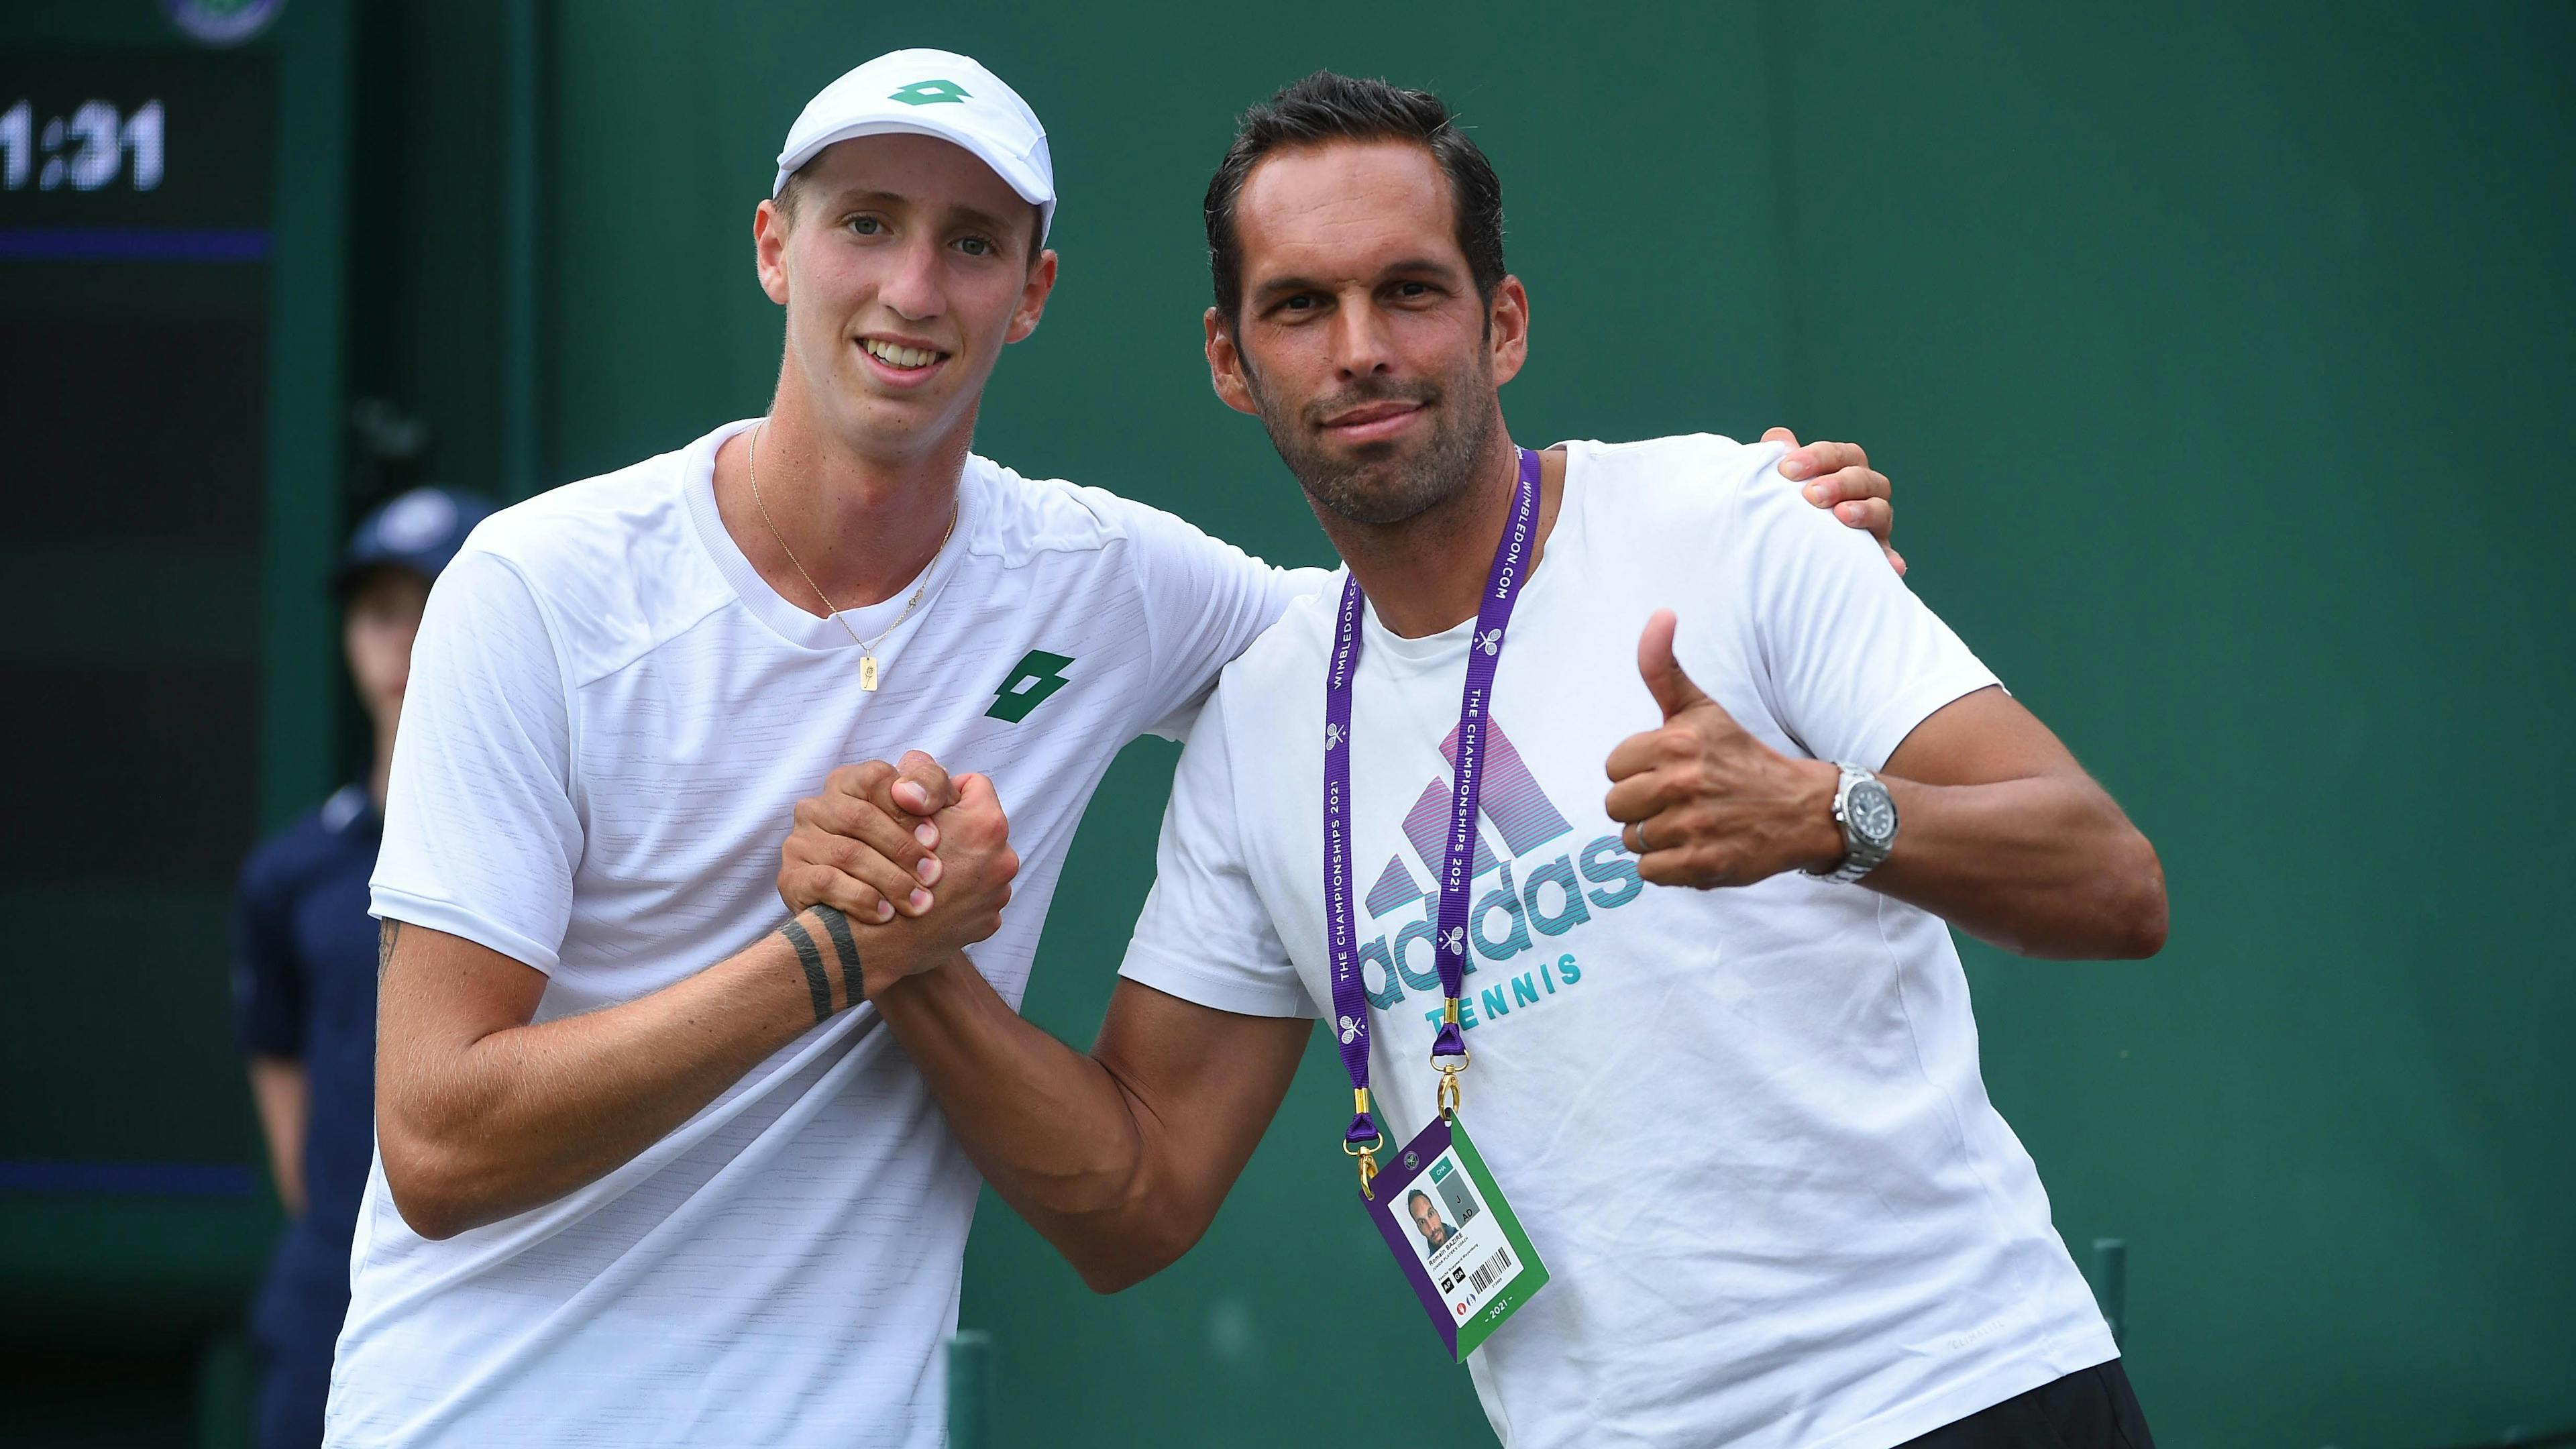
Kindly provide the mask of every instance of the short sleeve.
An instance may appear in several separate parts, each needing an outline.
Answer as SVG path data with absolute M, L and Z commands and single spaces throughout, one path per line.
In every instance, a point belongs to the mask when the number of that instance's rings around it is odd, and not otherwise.
M 1165 511 L 1118 499 L 1120 521 L 1127 534 L 1140 587 L 1155 676 L 1140 731 L 1176 740 L 1186 737 L 1225 665 L 1241 654 L 1298 596 L 1321 588 L 1329 576 L 1323 569 L 1285 570 L 1273 567 Z
M 233 968 L 231 981 L 237 1041 L 246 1054 L 295 1059 L 303 1055 L 307 982 L 294 948 L 291 923 L 294 896 L 290 887 L 263 852 L 253 856 L 243 869 L 236 893 L 233 921 Z
M 1157 856 L 1157 874 L 1121 967 L 1122 976 L 1196 1004 L 1243 1015 L 1310 1018 L 1318 1015 L 1251 877 L 1241 841 L 1221 696 L 1201 713 L 1183 751 L 1162 827 Z
M 1752 629 L 1766 698 L 1778 720 L 1814 757 L 1880 769 L 1915 727 L 1946 704 L 1999 681 L 1953 631 L 1903 584 L 1868 534 L 1847 527 L 1807 501 L 1772 465 L 1742 484 L 1741 514 L 1750 600 L 1741 615 Z
M 441 573 L 418 633 L 391 770 L 383 842 L 371 885 L 373 915 L 452 933 L 550 974 L 569 922 L 573 876 L 583 845 L 570 783 L 571 725 L 566 682 L 555 640 L 534 593 L 516 569 L 498 556 L 470 549 Z

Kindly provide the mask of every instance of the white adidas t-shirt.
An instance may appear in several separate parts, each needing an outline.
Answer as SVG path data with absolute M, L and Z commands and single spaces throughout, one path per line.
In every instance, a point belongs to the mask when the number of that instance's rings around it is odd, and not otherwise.
M 1963 971 L 1941 920 L 1872 891 L 1789 875 L 1733 891 L 1644 886 L 1603 807 L 1610 750 L 1662 719 L 1635 666 L 1637 636 L 1656 607 L 1676 608 L 1683 667 L 1748 730 L 1783 753 L 1879 766 L 1923 718 L 1995 678 L 1888 570 L 1871 542 L 1806 503 L 1774 467 L 1783 449 L 1698 436 L 1619 446 L 1570 444 L 1561 512 L 1511 621 L 1490 713 L 1469 961 L 1464 1117 L 1553 1280 L 1470 1361 L 1492 1424 L 1511 1448 L 1703 1445 L 1884 1449 L 2117 1353 L 2058 1236 L 2033 1163 L 1985 1096 Z M 1320 855 L 1324 680 L 1337 588 L 1301 600 L 1225 676 L 1185 749 L 1160 846 L 1159 876 L 1122 969 L 1127 977 L 1211 1007 L 1261 1016 L 1331 1013 Z M 1440 1002 L 1431 935 L 1469 622 L 1433 639 L 1398 639 L 1370 616 L 1355 686 L 1352 746 L 1358 933 L 1373 1009 L 1372 1077 L 1386 1128 L 1405 1141 L 1434 1113 L 1429 1051 Z M 1347 1105 L 1294 1102 L 1321 1141 L 1338 1140 Z
M 969 953 L 1003 996 L 1017 1004 L 1077 819 L 1118 749 L 1142 732 L 1181 733 L 1223 666 L 1321 573 L 1281 574 L 1164 513 L 1094 490 L 1023 478 L 978 457 L 964 470 L 959 518 L 914 614 L 880 645 L 882 690 L 862 693 L 849 633 L 782 600 L 751 568 L 717 518 L 711 462 L 738 422 L 677 451 L 509 508 L 482 525 L 436 585 L 415 651 L 372 898 L 375 914 L 470 938 L 547 973 L 539 1020 L 624 1002 L 674 983 L 753 942 L 785 917 L 773 881 L 794 805 L 840 764 L 919 749 L 994 778 L 1023 864 L 999 933 Z M 398 1216 L 378 1162 L 361 1213 L 327 1423 L 332 1445 L 931 1445 L 941 1440 L 944 1406 L 934 1352 L 954 1327 L 962 1253 L 979 1181 L 913 1066 L 865 1004 L 807 1032 L 635 1160 L 560 1201 L 441 1242 L 421 1239 Z M 850 619 L 863 638 L 892 625 L 910 589 Z

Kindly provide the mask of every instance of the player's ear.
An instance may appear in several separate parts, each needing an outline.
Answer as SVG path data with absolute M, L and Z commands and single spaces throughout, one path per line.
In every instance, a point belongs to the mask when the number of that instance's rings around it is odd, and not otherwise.
M 1506 275 L 1498 285 L 1489 305 L 1488 324 L 1492 366 L 1497 386 L 1510 381 L 1526 362 L 1528 344 L 1529 304 L 1525 288 L 1516 276 Z
M 1023 340 L 1036 331 L 1057 276 L 1059 255 L 1052 249 L 1042 249 L 1027 272 L 1023 290 L 1006 335 L 1006 342 L 1015 343 Z
M 753 229 L 755 245 L 755 272 L 762 290 L 774 303 L 784 306 L 788 300 L 788 277 L 783 255 L 790 224 L 787 216 L 775 200 L 764 200 L 756 206 Z
M 1212 306 L 1204 312 L 1205 353 L 1210 369 L 1212 387 L 1221 400 L 1232 409 L 1250 415 L 1258 413 L 1245 374 L 1244 363 L 1220 310 Z

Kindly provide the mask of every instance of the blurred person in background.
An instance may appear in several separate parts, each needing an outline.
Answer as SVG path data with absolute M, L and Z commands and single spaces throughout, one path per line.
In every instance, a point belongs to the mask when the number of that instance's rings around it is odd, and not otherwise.
M 432 583 L 492 505 L 472 495 L 436 487 L 403 493 L 368 516 L 352 536 L 335 580 L 346 663 L 373 732 L 367 772 L 253 851 L 241 873 L 235 919 L 235 1018 L 280 1203 L 290 1220 L 253 1311 L 253 1331 L 265 1359 L 256 1423 L 261 1449 L 319 1445 L 333 1350 L 348 1300 L 348 1264 L 355 1218 L 371 1162 L 377 935 L 366 890 L 381 839 L 381 816 L 414 639 Z

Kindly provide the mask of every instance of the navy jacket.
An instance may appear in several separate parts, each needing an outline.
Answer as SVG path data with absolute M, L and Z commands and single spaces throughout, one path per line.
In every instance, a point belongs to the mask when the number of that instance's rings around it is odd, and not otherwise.
M 381 823 L 363 787 L 351 785 L 254 851 L 242 870 L 236 906 L 234 992 L 237 1034 L 244 1052 L 301 1060 L 312 1082 L 310 1119 L 303 1160 L 309 1209 L 286 1231 L 254 1315 L 254 1328 L 265 1341 L 336 1337 L 347 1302 L 348 1264 L 355 1219 L 371 1167 L 373 1141 L 372 1099 L 378 929 L 369 914 L 369 882 L 381 839 Z

